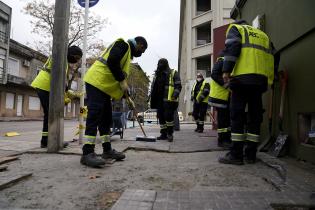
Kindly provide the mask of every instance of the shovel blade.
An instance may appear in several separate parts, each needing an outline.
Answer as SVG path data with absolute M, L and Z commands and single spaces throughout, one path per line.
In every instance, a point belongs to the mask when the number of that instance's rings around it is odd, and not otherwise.
M 286 143 L 287 143 L 288 135 L 286 134 L 280 133 L 282 134 L 279 134 L 275 142 L 270 149 L 270 154 L 275 157 L 279 157 L 281 154 L 284 148 Z

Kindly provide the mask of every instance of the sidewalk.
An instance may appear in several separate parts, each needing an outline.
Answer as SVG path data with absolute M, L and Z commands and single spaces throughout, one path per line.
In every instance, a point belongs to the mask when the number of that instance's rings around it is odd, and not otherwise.
M 151 142 L 143 142 L 135 141 L 136 135 L 142 135 L 138 127 L 125 130 L 124 139 L 120 140 L 119 136 L 113 136 L 112 141 L 113 149 L 127 153 L 127 161 L 117 162 L 103 170 L 84 167 L 79 164 L 79 157 L 81 153 L 81 146 L 77 142 L 71 142 L 69 147 L 59 152 L 61 154 L 69 154 L 63 157 L 53 154 L 47 154 L 45 149 L 38 148 L 40 135 L 39 133 L 32 131 L 21 132 L 21 136 L 0 138 L 0 156 L 4 156 L 19 152 L 26 154 L 28 159 L 35 155 L 41 164 L 39 172 L 34 172 L 37 178 L 26 183 L 25 189 L 30 186 L 43 185 L 48 179 L 46 172 L 51 173 L 58 171 L 58 175 L 50 174 L 60 182 L 57 186 L 52 185 L 55 193 L 46 190 L 46 186 L 42 186 L 44 191 L 36 190 L 32 193 L 28 191 L 25 195 L 19 191 L 24 191 L 24 186 L 20 185 L 6 191 L 7 195 L 14 196 L 16 207 L 35 208 L 41 209 L 45 206 L 50 209 L 55 202 L 59 202 L 60 206 L 55 209 L 92 209 L 94 204 L 92 198 L 96 199 L 95 195 L 108 198 L 108 192 L 116 192 L 122 190 L 122 194 L 114 204 L 111 210 L 176 210 L 245 209 L 287 209 L 281 207 L 298 207 L 302 210 L 315 206 L 315 169 L 305 166 L 305 170 L 293 164 L 297 161 L 290 159 L 277 159 L 263 153 L 259 155 L 260 162 L 254 164 L 239 166 L 222 165 L 217 162 L 217 158 L 225 153 L 221 148 L 217 147 L 216 132 L 209 129 L 210 125 L 206 125 L 206 132 L 201 134 L 193 132 L 195 125 L 191 124 L 181 124 L 181 130 L 174 134 L 174 142 L 163 141 Z M 72 140 L 76 122 L 67 122 L 65 126 L 65 139 Z M 143 126 L 148 136 L 159 136 L 159 125 L 153 124 Z M 167 168 L 154 157 L 165 154 L 166 162 L 177 160 Z M 85 183 L 90 185 L 94 183 L 89 190 L 93 190 L 84 198 L 79 191 L 85 189 Z M 60 167 L 64 170 L 66 175 L 72 177 L 68 184 L 61 174 Z M 45 194 L 55 196 L 51 203 L 37 204 L 43 202 L 50 202 L 45 199 Z M 91 173 L 100 177 L 91 181 L 84 178 Z M 89 202 L 78 207 L 77 198 L 79 194 L 82 202 Z M 101 144 L 96 144 L 96 151 L 99 155 L 102 151 Z M 63 187 L 72 192 L 70 197 L 62 191 Z M 163 174 L 170 170 L 186 174 Z M 22 161 L 26 167 L 33 162 L 26 159 Z M 148 159 L 138 163 L 132 161 L 143 157 Z M 152 152 L 152 156 L 140 155 L 146 152 Z M 154 169 L 161 172 L 159 174 L 149 172 Z M 44 193 L 39 197 L 28 197 L 38 195 L 39 192 Z M 8 207 L 11 203 L 3 203 L 4 207 Z M 75 187 L 74 183 L 78 184 L 78 189 L 69 187 Z M 153 161 L 157 163 L 153 165 L 147 165 Z M 144 181 L 144 184 L 131 184 Z M 49 158 L 57 160 L 58 165 Z M 56 183 L 54 179 L 50 178 L 52 183 Z M 143 174 L 135 173 L 143 170 Z M 199 183 L 195 186 L 189 183 Z M 20 165 L 16 164 L 15 169 Z

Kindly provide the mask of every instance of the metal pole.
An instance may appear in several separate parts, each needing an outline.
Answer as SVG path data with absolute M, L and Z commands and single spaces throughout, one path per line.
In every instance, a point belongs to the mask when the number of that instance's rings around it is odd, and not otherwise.
M 87 27 L 88 23 L 89 7 L 89 0 L 85 0 L 85 10 L 84 25 L 84 29 L 83 48 L 83 54 L 81 72 L 80 89 L 80 93 L 84 91 L 84 83 L 83 79 L 86 71 L 86 60 L 87 42 Z M 81 113 L 79 116 L 79 144 L 82 144 L 83 138 L 84 127 L 83 122 L 84 124 L 83 116 Z M 80 110 L 84 105 L 84 96 L 83 94 L 80 98 Z
M 52 57 L 53 62 L 52 66 L 49 102 L 49 111 L 48 128 L 49 132 L 48 137 L 48 152 L 57 152 L 63 147 L 64 129 L 64 101 L 65 79 L 65 71 L 67 67 L 67 59 L 68 36 L 70 5 L 71 0 L 56 0 L 55 5 L 53 42 Z

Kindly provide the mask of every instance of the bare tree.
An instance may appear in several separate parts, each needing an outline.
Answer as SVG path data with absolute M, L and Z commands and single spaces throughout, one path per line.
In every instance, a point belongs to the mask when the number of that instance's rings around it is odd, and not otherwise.
M 24 12 L 34 18 L 31 22 L 33 26 L 32 32 L 39 35 L 44 39 L 39 41 L 35 41 L 35 48 L 39 51 L 47 55 L 51 53 L 52 41 L 54 18 L 54 1 L 50 0 L 33 0 L 28 2 L 24 8 Z M 83 42 L 84 18 L 84 9 L 79 7 L 75 0 L 72 0 L 70 12 L 69 34 L 68 37 L 69 45 L 81 45 Z M 99 47 L 101 41 L 96 39 L 96 34 L 109 24 L 108 18 L 103 18 L 98 15 L 91 13 L 89 14 L 88 25 L 87 39 L 88 43 L 88 50 L 93 51 L 95 46 Z

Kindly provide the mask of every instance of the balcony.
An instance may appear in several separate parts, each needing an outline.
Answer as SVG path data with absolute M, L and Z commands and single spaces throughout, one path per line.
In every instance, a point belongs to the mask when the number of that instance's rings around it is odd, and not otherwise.
M 8 37 L 7 33 L 6 33 L 2 31 L 0 31 L 0 42 L 7 44 L 8 42 Z
M 7 81 L 8 83 L 12 83 L 22 85 L 27 85 L 28 87 L 28 84 L 26 80 L 24 78 L 17 76 L 9 74 L 7 74 Z

